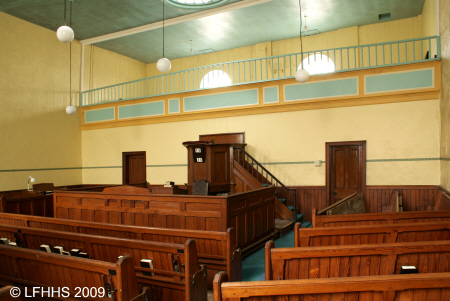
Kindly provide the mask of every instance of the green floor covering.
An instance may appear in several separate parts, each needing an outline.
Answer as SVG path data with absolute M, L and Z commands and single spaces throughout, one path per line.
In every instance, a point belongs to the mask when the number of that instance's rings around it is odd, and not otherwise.
M 247 257 L 242 263 L 242 281 L 250 281 L 265 280 L 260 278 L 264 275 L 265 269 L 264 260 L 265 256 L 264 251 L 264 247 Z M 287 234 L 275 240 L 275 247 L 278 248 L 290 247 L 294 247 L 294 231 L 292 231 Z

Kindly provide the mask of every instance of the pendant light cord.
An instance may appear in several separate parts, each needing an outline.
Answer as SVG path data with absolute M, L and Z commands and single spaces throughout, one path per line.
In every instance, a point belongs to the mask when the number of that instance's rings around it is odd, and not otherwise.
M 65 25 L 67 25 L 66 18 L 66 0 L 64 0 L 64 17 Z
M 72 47 L 72 42 L 70 42 L 70 49 L 69 53 L 70 57 L 69 72 L 69 77 L 70 83 L 69 87 L 70 99 L 70 105 L 72 105 L 72 101 L 71 84 L 71 75 L 72 77 L 71 70 L 71 59 Z M 68 0 L 70 1 L 70 26 L 72 29 L 72 1 Z
M 302 38 L 301 30 L 302 26 L 302 20 L 301 5 L 301 0 L 299 0 L 300 16 L 300 35 L 301 51 L 301 61 L 303 61 L 303 53 Z
M 163 59 L 165 57 L 164 54 L 164 42 L 165 38 L 164 37 L 164 28 L 165 12 L 164 10 L 165 6 L 165 0 L 163 0 L 163 57 L 162 55 Z

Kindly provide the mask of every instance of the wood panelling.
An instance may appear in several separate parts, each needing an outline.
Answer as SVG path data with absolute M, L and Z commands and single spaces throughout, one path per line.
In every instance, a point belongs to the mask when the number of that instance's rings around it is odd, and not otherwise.
M 366 186 L 366 193 L 363 197 L 365 201 L 367 213 L 377 213 L 382 211 L 382 205 L 389 205 L 390 196 L 394 190 L 398 190 L 402 198 L 402 205 L 404 211 L 426 210 L 426 206 L 434 206 L 438 191 L 440 186 L 428 185 L 407 186 L 403 185 L 394 185 L 390 186 Z M 326 191 L 325 186 L 302 186 L 298 187 L 289 187 L 297 189 L 297 212 L 304 214 L 304 221 L 311 221 L 312 216 L 311 213 L 313 208 L 320 210 L 327 207 L 326 202 Z
M 416 223 L 388 224 L 368 225 L 333 227 L 309 228 L 301 228 L 300 223 L 296 223 L 294 237 L 294 247 L 301 247 L 341 245 L 357 244 L 378 244 L 402 242 L 431 241 L 450 240 L 450 225 L 448 221 L 442 221 L 444 222 Z
M 160 300 L 170 301 L 175 295 L 177 300 L 194 301 L 206 301 L 206 278 L 191 284 L 191 280 L 195 273 L 201 269 L 198 260 L 195 240 L 190 239 L 180 244 L 166 243 L 100 236 L 39 229 L 0 225 L 1 231 L 8 231 L 13 233 L 18 237 L 17 244 L 30 249 L 39 250 L 42 243 L 48 245 L 52 248 L 56 246 L 62 246 L 66 251 L 77 249 L 90 255 L 90 259 L 115 263 L 120 256 L 130 255 L 136 271 L 137 282 L 142 286 L 149 286 L 154 299 L 160 297 Z M 146 276 L 142 272 L 147 271 L 139 266 L 142 259 L 151 259 L 154 267 L 149 271 L 155 274 L 151 276 Z M 177 261 L 178 271 L 173 261 Z M 199 294 L 205 296 L 194 299 Z
M 38 194 L 31 192 L 32 194 L 28 196 L 16 197 L 9 198 L 9 196 L 5 195 L 0 197 L 0 212 L 21 214 L 38 216 L 42 216 L 53 217 L 53 196 L 51 195 Z
M 114 299 L 118 301 L 128 301 L 138 296 L 139 292 L 132 260 L 130 256 L 125 256 L 117 261 L 117 263 L 112 263 L 60 255 L 21 248 L 0 245 L 0 279 L 3 284 L 12 284 L 15 286 L 27 286 L 29 294 L 33 291 L 32 287 L 47 287 L 60 288 L 67 287 L 73 300 L 77 299 L 84 300 L 105 300 L 107 298 L 74 298 L 77 292 L 76 288 L 104 288 L 108 282 L 114 290 Z M 63 300 L 61 291 L 61 297 L 52 300 Z
M 386 275 L 400 274 L 402 266 L 415 266 L 419 273 L 427 273 L 450 272 L 450 261 L 446 260 L 450 255 L 450 241 L 415 242 L 373 245 L 361 245 L 314 247 L 290 248 L 275 248 L 275 244 L 271 241 L 266 244 L 265 255 L 265 265 L 266 269 L 265 280 L 280 280 L 341 277 Z
M 263 301 L 267 300 L 276 301 L 321 300 L 368 300 L 373 301 L 377 300 L 390 301 L 396 300 L 409 301 L 435 301 L 448 300 L 450 296 L 450 273 L 437 273 L 421 274 L 353 277 L 322 279 L 311 279 L 268 281 L 240 282 L 227 282 L 225 275 L 221 273 L 214 278 L 214 301 Z
M 268 187 L 248 192 L 240 193 L 229 196 L 203 196 L 181 195 L 177 196 L 163 195 L 141 195 L 113 194 L 90 192 L 74 192 L 58 191 L 54 193 L 55 214 L 56 218 L 151 227 L 215 231 L 226 232 L 228 228 L 232 227 L 236 229 L 236 235 L 237 247 L 243 248 L 259 240 L 266 234 L 274 229 L 274 187 Z M 253 225 L 254 221 L 262 221 L 255 229 Z
M 184 244 L 187 239 L 195 239 L 200 263 L 208 266 L 208 285 L 212 285 L 212 279 L 215 273 L 222 270 L 227 271 L 233 281 L 240 281 L 242 278 L 242 265 L 240 251 L 236 246 L 236 237 L 235 230 L 231 228 L 224 232 L 172 229 L 131 226 L 89 222 L 50 218 L 29 216 L 13 214 L 4 214 L 0 213 L 0 224 L 24 227 L 28 227 L 93 235 L 98 235 L 121 238 L 171 243 Z M 0 231 L 0 237 L 6 237 L 13 241 L 14 237 L 8 232 L 4 233 Z

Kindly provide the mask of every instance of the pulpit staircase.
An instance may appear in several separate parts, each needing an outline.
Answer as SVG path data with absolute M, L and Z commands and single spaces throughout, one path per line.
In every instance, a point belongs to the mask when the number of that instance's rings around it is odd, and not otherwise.
M 295 223 L 298 222 L 302 223 L 302 227 L 311 227 L 311 222 L 303 222 L 303 216 L 301 213 L 297 213 L 297 196 L 296 189 L 289 188 L 287 187 L 248 153 L 242 147 L 234 147 L 234 170 L 236 185 L 236 192 L 246 191 L 271 186 L 276 187 L 275 214 L 276 219 L 275 222 L 276 234 L 281 236 L 289 232 L 293 229 Z

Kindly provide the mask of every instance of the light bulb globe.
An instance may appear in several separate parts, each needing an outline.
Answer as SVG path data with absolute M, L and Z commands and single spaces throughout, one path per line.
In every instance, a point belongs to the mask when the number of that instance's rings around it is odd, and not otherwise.
M 165 58 L 162 58 L 157 61 L 157 69 L 161 72 L 166 72 L 170 70 L 171 68 L 171 63 L 169 59 Z
M 58 40 L 64 43 L 68 43 L 72 41 L 74 38 L 74 31 L 68 26 L 64 25 L 60 27 L 59 27 L 56 33 Z
M 297 82 L 302 83 L 306 82 L 309 78 L 309 74 L 308 71 L 302 68 L 298 70 L 295 75 L 295 78 Z
M 76 111 L 76 107 L 71 105 L 70 105 L 66 107 L 66 113 L 70 115 L 73 115 Z

